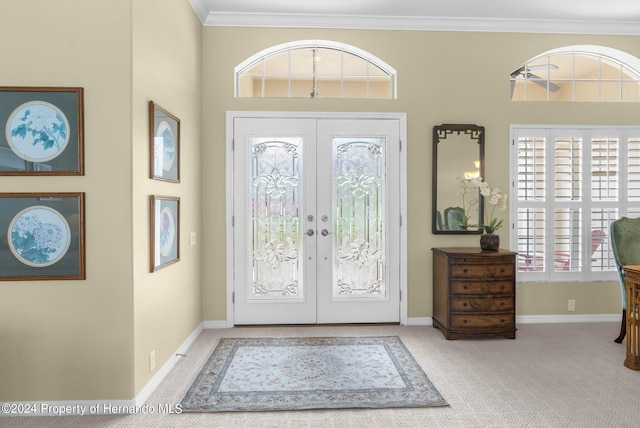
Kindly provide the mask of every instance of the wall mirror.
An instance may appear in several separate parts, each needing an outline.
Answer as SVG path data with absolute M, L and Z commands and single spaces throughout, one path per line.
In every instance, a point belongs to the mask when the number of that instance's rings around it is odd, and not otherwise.
M 444 124 L 433 128 L 433 183 L 432 196 L 433 216 L 432 230 L 434 234 L 479 234 L 483 231 L 479 226 L 483 221 L 483 199 L 480 195 L 478 187 L 471 187 L 471 180 L 475 177 L 484 177 L 484 142 L 485 130 L 482 126 L 462 124 Z

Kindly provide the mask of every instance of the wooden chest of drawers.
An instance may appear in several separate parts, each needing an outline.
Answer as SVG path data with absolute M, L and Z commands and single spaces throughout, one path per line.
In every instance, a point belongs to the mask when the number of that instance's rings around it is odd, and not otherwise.
M 517 253 L 505 250 L 493 251 L 483 251 L 479 248 L 433 248 L 433 327 L 441 329 L 446 339 L 455 339 L 463 337 L 500 336 L 515 339 L 516 334 L 515 317 L 515 281 L 516 269 L 515 262 Z

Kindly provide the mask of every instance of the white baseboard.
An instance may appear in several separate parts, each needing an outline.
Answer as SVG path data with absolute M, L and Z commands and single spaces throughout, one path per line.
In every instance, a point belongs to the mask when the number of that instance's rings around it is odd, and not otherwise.
M 137 395 L 135 399 L 135 403 L 138 407 L 144 404 L 172 369 L 181 357 L 179 354 L 184 355 L 192 344 L 193 344 L 203 329 L 203 324 L 200 324 L 191 334 L 179 347 L 174 353 L 174 357 L 168 359 Z
M 585 314 L 563 315 L 530 315 L 516 316 L 516 324 L 553 323 L 578 323 L 601 322 L 621 322 L 621 314 Z M 412 326 L 433 326 L 432 317 L 416 317 L 414 318 L 408 318 L 407 325 Z
M 573 315 L 532 315 L 516 316 L 516 323 L 526 324 L 545 323 L 578 323 L 601 322 L 621 322 L 621 314 L 577 314 Z
M 204 329 L 217 329 L 232 328 L 235 326 L 230 321 L 224 320 L 211 320 L 209 321 L 204 321 L 203 324 Z
M 407 321 L 407 325 L 410 326 L 430 326 L 434 323 L 432 323 L 432 318 L 430 317 L 416 317 L 412 318 L 408 318 Z
M 80 415 L 123 414 L 146 413 L 177 413 L 181 410 L 171 405 L 149 406 L 144 404 L 162 381 L 172 369 L 180 357 L 176 354 L 185 354 L 204 328 L 201 323 L 175 352 L 175 356 L 167 361 L 147 383 L 136 397 L 131 400 L 94 400 L 60 401 L 12 402 L 4 403 L 0 412 L 0 418 L 4 416 L 57 416 Z
M 600 322 L 621 322 L 621 314 L 578 314 L 570 315 L 566 315 L 532 315 L 516 316 L 516 323 L 524 324 L 547 323 L 577 323 Z M 433 326 L 432 317 L 411 317 L 407 319 L 407 326 Z M 231 328 L 234 326 L 225 321 L 204 321 L 203 325 L 205 329 L 214 329 Z

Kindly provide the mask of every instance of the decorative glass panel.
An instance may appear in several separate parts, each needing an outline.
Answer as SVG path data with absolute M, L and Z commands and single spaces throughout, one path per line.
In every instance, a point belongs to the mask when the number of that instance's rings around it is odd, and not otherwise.
M 334 232 L 333 234 L 334 282 L 332 295 L 334 299 L 355 298 L 386 298 L 387 286 L 385 279 L 385 172 L 385 140 L 381 138 L 352 139 L 348 138 L 333 138 L 333 156 L 335 161 L 333 187 Z
M 301 285 L 303 252 L 302 240 L 300 202 L 302 198 L 302 138 L 285 138 L 278 140 L 263 138 L 249 138 L 249 197 L 248 238 L 248 258 L 249 280 L 247 295 L 249 300 L 272 299 L 299 299 L 305 296 Z

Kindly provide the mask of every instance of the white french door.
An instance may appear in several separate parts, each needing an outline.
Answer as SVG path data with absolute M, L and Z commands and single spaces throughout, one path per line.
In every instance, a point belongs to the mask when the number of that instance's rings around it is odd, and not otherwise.
M 294 324 L 400 322 L 400 119 L 317 118 L 311 117 L 277 118 L 235 117 L 233 121 L 233 315 L 235 324 Z

